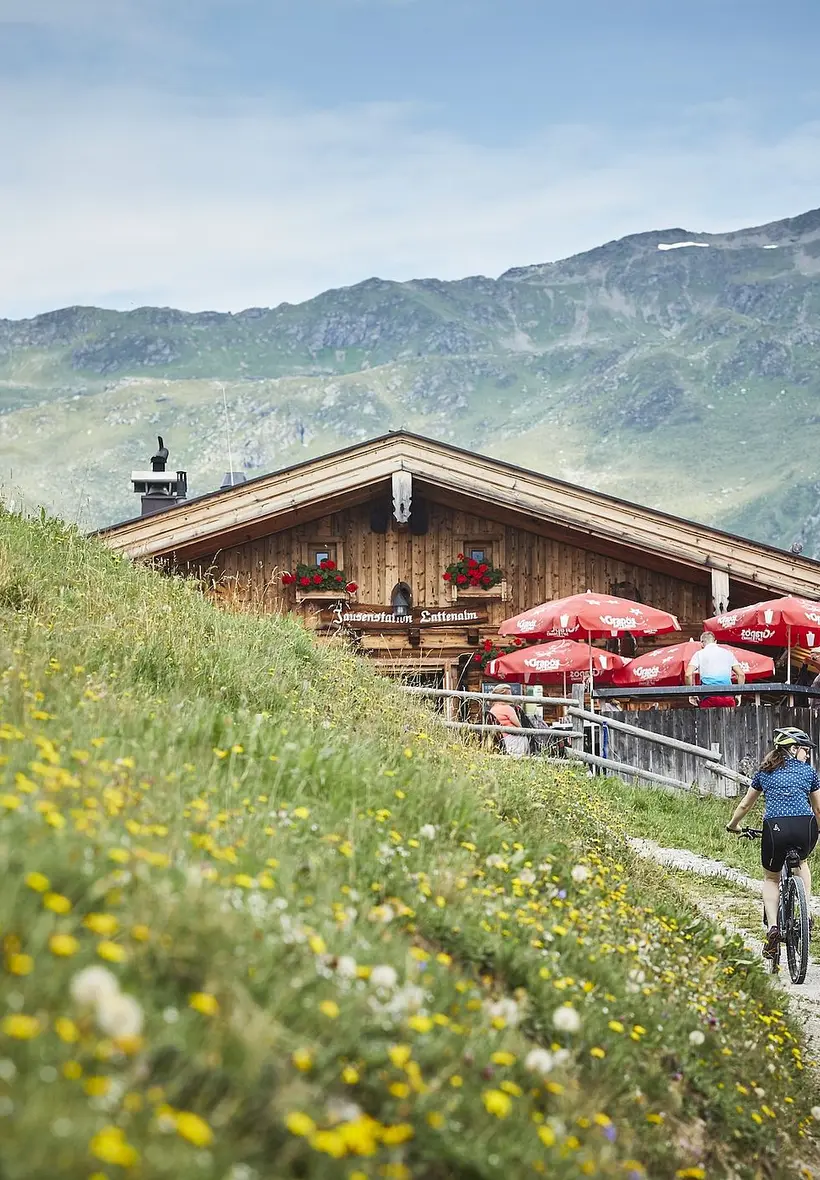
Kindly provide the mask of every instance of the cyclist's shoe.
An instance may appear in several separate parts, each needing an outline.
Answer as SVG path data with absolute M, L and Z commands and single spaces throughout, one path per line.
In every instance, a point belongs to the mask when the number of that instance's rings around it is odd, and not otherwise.
M 773 926 L 769 928 L 765 944 L 763 950 L 763 957 L 770 959 L 774 959 L 778 956 L 780 938 L 778 926 Z

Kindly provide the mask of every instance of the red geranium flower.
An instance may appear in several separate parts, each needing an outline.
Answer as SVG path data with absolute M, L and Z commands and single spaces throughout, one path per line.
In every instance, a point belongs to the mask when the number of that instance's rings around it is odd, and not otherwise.
M 483 646 L 484 650 L 488 652 L 492 650 L 493 644 L 490 639 L 485 639 Z
M 320 564 L 320 568 L 328 571 L 332 571 L 336 569 L 336 563 L 331 559 L 324 559 Z
M 336 583 L 340 583 L 344 580 L 340 574 L 337 574 L 334 580 L 335 580 Z
M 463 553 L 459 553 L 458 555 L 457 553 L 457 560 L 459 561 L 463 561 L 464 559 L 464 555 Z
M 462 574 L 459 574 L 456 579 L 458 585 L 462 585 L 466 584 L 468 580 L 466 576 Z
M 307 576 L 303 576 L 298 580 L 303 587 L 308 587 L 311 583 L 311 579 Z
M 355 593 L 358 589 L 358 584 L 352 581 L 346 584 L 346 591 L 349 593 Z
M 480 652 L 475 652 L 473 656 L 473 660 L 477 662 L 481 661 L 482 657 Z
M 322 575 L 318 573 L 314 575 L 312 580 L 315 585 L 320 585 L 323 581 Z
M 445 572 L 443 575 L 443 580 L 444 580 L 450 583 L 452 576 L 449 572 Z

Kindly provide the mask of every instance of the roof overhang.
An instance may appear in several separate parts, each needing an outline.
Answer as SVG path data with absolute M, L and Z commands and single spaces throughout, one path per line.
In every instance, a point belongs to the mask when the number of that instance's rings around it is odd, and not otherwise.
M 820 563 L 815 561 L 622 500 L 409 433 L 397 432 L 209 495 L 149 517 L 135 519 L 100 532 L 108 547 L 134 558 L 170 557 L 182 561 L 200 558 L 387 493 L 393 473 L 406 470 L 427 493 L 471 502 L 478 514 L 512 521 L 546 535 L 559 535 L 587 548 L 651 557 L 653 565 L 667 563 L 699 573 L 695 580 L 701 581 L 710 569 L 725 571 L 734 580 L 769 591 L 820 597 Z

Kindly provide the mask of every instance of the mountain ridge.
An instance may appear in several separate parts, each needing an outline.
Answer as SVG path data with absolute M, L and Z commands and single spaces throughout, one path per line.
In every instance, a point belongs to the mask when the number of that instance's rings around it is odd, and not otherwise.
M 448 281 L 429 278 L 399 282 L 375 277 L 292 304 L 224 312 L 145 307 L 122 311 L 77 305 L 22 320 L 0 320 L 0 480 L 25 496 L 91 526 L 134 514 L 127 474 L 143 460 L 156 432 L 169 439 L 173 461 L 190 470 L 193 491 L 217 487 L 227 467 L 222 386 L 229 404 L 234 455 L 249 473 L 272 469 L 400 426 L 787 548 L 796 539 L 810 552 L 820 552 L 819 488 L 811 460 L 813 439 L 820 443 L 820 208 L 775 222 L 714 235 L 677 228 L 634 234 L 556 261 Z M 800 447 L 782 435 L 791 422 L 800 427 Z

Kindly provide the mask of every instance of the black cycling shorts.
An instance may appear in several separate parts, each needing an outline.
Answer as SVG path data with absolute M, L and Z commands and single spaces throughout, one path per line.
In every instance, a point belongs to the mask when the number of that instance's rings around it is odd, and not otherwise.
M 782 870 L 789 849 L 797 850 L 802 861 L 806 859 L 814 849 L 818 839 L 818 826 L 815 817 L 802 815 L 773 818 L 764 820 L 761 847 L 761 859 L 763 868 L 778 873 Z

